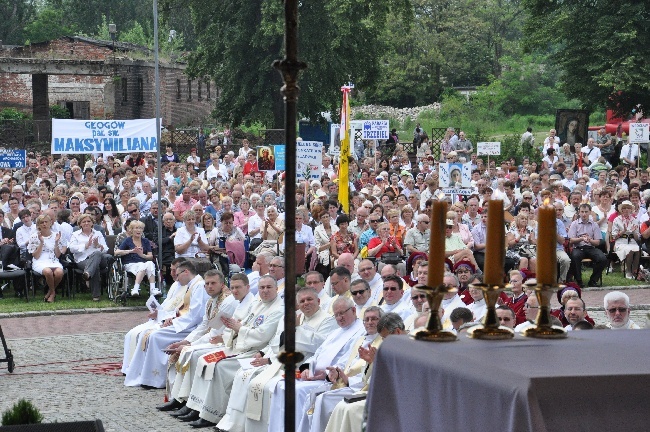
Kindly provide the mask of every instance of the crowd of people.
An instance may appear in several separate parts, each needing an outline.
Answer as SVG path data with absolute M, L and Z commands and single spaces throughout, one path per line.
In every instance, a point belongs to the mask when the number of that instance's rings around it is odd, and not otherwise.
M 344 213 L 337 194 L 343 179 L 337 177 L 336 160 L 324 150 L 320 178 L 298 183 L 296 195 L 296 242 L 304 245 L 304 287 L 298 293 L 297 349 L 305 355 L 297 387 L 297 427 L 302 431 L 361 429 L 346 422 L 355 416 L 343 400 L 367 389 L 375 352 L 383 337 L 412 330 L 425 324 L 429 310 L 425 293 L 417 287 L 426 283 L 429 254 L 444 253 L 447 267 L 443 283 L 458 288 L 444 297 L 440 314 L 444 327 L 460 333 L 480 321 L 487 310 L 481 291 L 469 286 L 482 280 L 486 242 L 487 201 L 502 199 L 507 222 L 504 281 L 511 284 L 510 294 L 501 297 L 497 314 L 502 326 L 520 330 L 532 325 L 540 305 L 524 283 L 535 281 L 538 207 L 553 204 L 557 217 L 558 282 L 568 285 L 558 295 L 554 316 L 567 331 L 595 327 L 581 298 L 583 287 L 599 285 L 608 266 L 631 279 L 641 277 L 640 262 L 650 233 L 648 172 L 638 168 L 639 146 L 623 144 L 618 160 L 607 150 L 617 138 L 601 133 L 585 145 L 562 143 L 552 129 L 537 157 L 484 162 L 464 133 L 449 128 L 438 153 L 422 130 L 414 132 L 418 150 L 413 160 L 393 134 L 395 145 L 387 152 L 368 144 L 349 165 L 349 213 Z M 129 294 L 138 297 L 145 277 L 150 295 L 162 295 L 158 268 L 167 290 L 163 303 L 125 337 L 123 370 L 126 385 L 169 389 L 170 403 L 158 408 L 199 427 L 216 425 L 224 431 L 282 430 L 283 381 L 279 358 L 283 343 L 284 242 L 285 176 L 282 172 L 260 170 L 255 149 L 245 140 L 235 147 L 211 146 L 204 160 L 194 149 L 183 159 L 169 145 L 159 162 L 153 154 L 91 155 L 85 163 L 75 158 L 30 154 L 28 168 L 4 172 L 0 192 L 1 253 L 4 263 L 31 260 L 34 273 L 42 275 L 46 289 L 44 301 L 53 301 L 63 276 L 61 256 L 72 255 L 96 301 L 101 297 L 102 272 L 117 256 L 136 280 Z M 436 162 L 472 162 L 471 196 L 447 196 L 441 187 Z M 639 328 L 630 318 L 629 298 L 622 292 L 610 292 L 603 298 L 609 329 Z M 445 251 L 429 250 L 429 212 L 435 200 L 448 200 Z M 585 284 L 582 278 L 583 259 L 590 259 L 591 274 Z M 115 250 L 109 252 L 106 237 L 115 236 Z M 162 242 L 158 236 L 158 215 L 162 220 Z M 203 262 L 218 270 L 200 271 Z M 160 249 L 163 262 L 155 262 Z

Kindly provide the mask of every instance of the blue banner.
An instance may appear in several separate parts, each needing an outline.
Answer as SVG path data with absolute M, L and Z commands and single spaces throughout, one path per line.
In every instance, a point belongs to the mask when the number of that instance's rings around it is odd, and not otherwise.
M 26 150 L 0 150 L 0 168 L 26 168 L 27 164 Z
M 286 150 L 285 145 L 276 145 L 272 147 L 274 147 L 275 157 L 275 169 L 278 170 L 286 170 Z

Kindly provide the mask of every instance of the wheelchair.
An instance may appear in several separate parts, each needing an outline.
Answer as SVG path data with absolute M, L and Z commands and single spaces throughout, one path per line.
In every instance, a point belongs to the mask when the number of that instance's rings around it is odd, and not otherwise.
M 109 300 L 125 306 L 128 298 L 131 298 L 130 291 L 135 283 L 135 274 L 127 271 L 121 257 L 115 257 L 113 264 L 108 270 L 107 284 Z M 162 279 L 162 273 L 157 260 L 157 251 L 154 249 L 153 257 L 153 261 L 155 268 L 155 278 L 157 286 L 163 291 Z M 146 276 L 143 280 L 148 286 L 149 282 Z

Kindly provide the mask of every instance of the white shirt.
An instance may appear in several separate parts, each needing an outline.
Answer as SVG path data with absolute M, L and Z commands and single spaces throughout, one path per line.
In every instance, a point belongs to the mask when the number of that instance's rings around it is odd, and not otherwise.
M 485 315 L 487 311 L 487 306 L 485 301 L 486 300 L 482 299 L 478 301 L 475 301 L 466 307 L 472 311 L 474 317 L 474 321 L 480 321 Z
M 134 184 L 134 188 L 139 191 L 142 191 L 142 183 L 145 182 L 149 183 L 152 187 L 152 189 L 155 188 L 155 183 L 154 179 L 145 176 L 144 180 L 137 179 Z
M 624 157 L 633 161 L 637 161 L 639 157 L 639 146 L 636 144 L 631 144 L 627 143 L 622 147 L 620 155 L 620 159 L 621 163 L 627 164 L 627 162 L 624 162 Z
M 250 233 L 254 230 L 259 228 L 260 230 L 257 234 L 251 237 L 252 238 L 262 238 L 262 234 L 263 230 L 261 229 L 264 221 L 263 220 L 259 215 L 255 214 L 255 215 L 251 216 L 248 221 L 248 227 L 247 232 Z
M 312 229 L 310 226 L 303 224 L 300 230 L 296 229 L 295 236 L 296 243 L 303 243 L 307 245 L 306 248 L 315 247 L 315 240 Z
M 584 155 L 584 157 L 588 158 L 590 164 L 596 161 L 601 157 L 601 153 L 600 149 L 594 146 L 590 149 L 588 146 L 583 148 L 581 150 Z
M 74 231 L 70 238 L 68 245 L 69 250 L 73 253 L 76 262 L 81 262 L 87 259 L 90 255 L 96 251 L 107 252 L 108 248 L 104 237 L 100 232 L 93 229 L 89 236 L 84 234 L 82 230 Z M 98 238 L 98 246 L 91 245 L 90 247 L 86 247 L 90 237 Z
M 205 172 L 205 176 L 207 180 L 209 180 L 216 177 L 220 177 L 224 180 L 227 180 L 229 176 L 228 177 L 228 172 L 226 166 L 224 165 L 219 164 L 218 168 L 213 165 L 215 164 L 211 164 L 206 170 Z
M 32 225 L 28 227 L 25 225 L 21 225 L 16 232 L 16 243 L 22 251 L 26 251 L 28 241 L 32 234 L 36 233 L 36 224 L 32 222 Z
M 544 145 L 543 150 L 545 156 L 546 154 L 546 150 L 551 147 L 550 146 L 551 139 L 550 137 L 546 137 L 544 141 Z M 553 146 L 556 150 L 556 152 L 559 152 L 559 146 L 560 140 L 558 136 L 553 137 Z
M 181 254 L 175 253 L 176 258 L 181 257 L 186 257 L 193 258 L 197 255 L 195 254 L 202 253 L 198 244 L 198 237 L 192 241 L 192 242 L 185 252 Z M 177 230 L 176 235 L 174 239 L 174 246 L 181 245 L 185 243 L 190 239 L 190 235 L 185 225 Z M 203 228 L 198 227 L 194 229 L 199 235 L 202 241 L 207 244 L 208 242 Z
M 410 316 L 413 312 L 410 307 L 410 302 L 405 302 L 399 299 L 395 304 L 389 305 L 385 303 L 380 306 L 383 311 L 387 313 L 396 313 L 404 320 Z

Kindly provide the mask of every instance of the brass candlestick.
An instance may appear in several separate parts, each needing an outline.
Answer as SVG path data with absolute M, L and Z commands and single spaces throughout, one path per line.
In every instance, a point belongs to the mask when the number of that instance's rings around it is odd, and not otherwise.
M 523 331 L 523 335 L 529 337 L 548 339 L 567 338 L 567 331 L 561 327 L 552 325 L 551 316 L 550 299 L 554 292 L 565 287 L 562 285 L 551 285 L 534 283 L 525 285 L 530 289 L 534 289 L 539 305 L 539 310 L 536 321 L 536 327 L 529 328 Z
M 439 315 L 439 311 L 441 303 L 445 294 L 458 292 L 455 287 L 447 286 L 442 284 L 436 287 L 422 286 L 418 286 L 417 290 L 425 291 L 427 296 L 427 301 L 430 307 L 430 316 L 427 325 L 426 330 L 422 330 L 418 332 L 413 336 L 415 340 L 419 340 L 439 342 L 457 341 L 456 335 L 452 332 L 444 330 Z
M 505 287 L 505 285 L 471 284 L 471 287 L 481 289 L 483 292 L 487 307 L 487 311 L 482 323 L 482 325 L 470 328 L 468 331 L 468 337 L 479 339 L 497 340 L 510 339 L 514 337 L 514 330 L 500 325 L 496 313 L 496 303 L 499 297 L 500 293 Z

